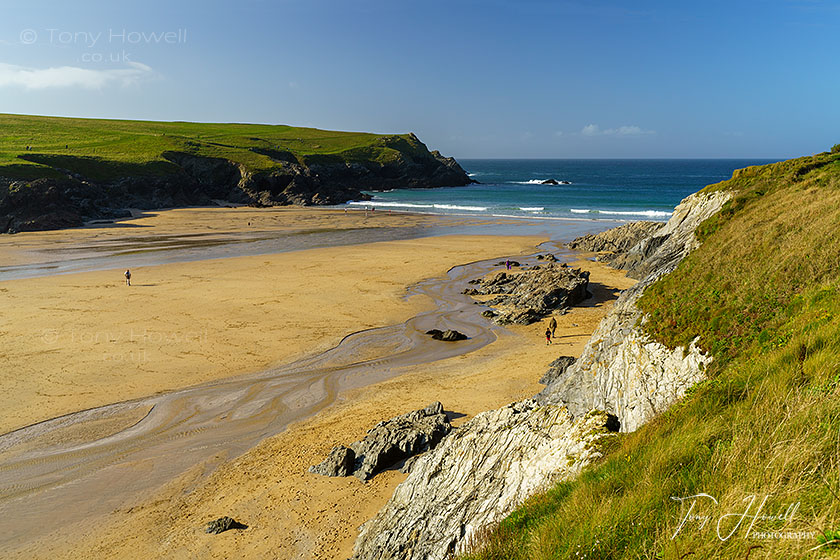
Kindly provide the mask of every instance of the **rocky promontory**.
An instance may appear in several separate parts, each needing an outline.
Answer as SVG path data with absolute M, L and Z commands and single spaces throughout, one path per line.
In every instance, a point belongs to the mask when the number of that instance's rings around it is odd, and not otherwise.
M 0 125 L 11 135 L 46 137 L 42 145 L 7 146 L 8 142 L 0 142 L 0 233 L 54 229 L 79 226 L 92 219 L 111 219 L 131 216 L 130 209 L 148 210 L 180 206 L 211 205 L 217 201 L 256 206 L 300 205 L 325 205 L 368 199 L 363 190 L 460 186 L 473 182 L 455 160 L 430 150 L 412 133 L 401 135 L 381 135 L 336 132 L 267 125 L 227 125 L 187 123 L 156 123 L 0 115 Z

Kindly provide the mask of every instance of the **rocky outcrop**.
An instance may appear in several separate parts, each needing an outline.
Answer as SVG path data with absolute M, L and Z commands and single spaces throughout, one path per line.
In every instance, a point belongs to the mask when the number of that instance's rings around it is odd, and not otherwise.
M 544 375 L 540 378 L 539 383 L 544 385 L 548 385 L 554 382 L 575 362 L 576 358 L 569 356 L 560 356 L 549 364 L 549 368 Z
M 435 402 L 423 409 L 415 411 L 381 422 L 371 429 L 362 440 L 352 443 L 349 448 L 341 446 L 334 447 L 326 461 L 309 468 L 309 472 L 330 476 L 347 476 L 351 474 L 364 481 L 368 480 L 377 473 L 402 461 L 433 448 L 451 431 L 451 425 L 441 403 Z
M 228 516 L 224 516 L 210 522 L 205 526 L 205 532 L 211 534 L 219 534 L 228 530 L 235 529 L 247 529 L 248 526 L 239 522 Z
M 467 340 L 469 338 L 464 334 L 455 330 L 450 330 L 442 331 L 438 329 L 432 329 L 426 332 L 426 334 L 431 336 L 433 339 L 438 340 L 450 342 L 463 340 Z
M 616 268 L 625 269 L 638 260 L 635 256 L 631 258 L 627 256 L 629 251 L 641 241 L 651 236 L 664 227 L 664 223 L 658 222 L 639 221 L 625 224 L 619 227 L 595 234 L 579 237 L 567 244 L 569 248 L 583 251 L 599 253 L 597 260 L 608 264 Z
M 730 196 L 727 192 L 696 193 L 682 201 L 667 224 L 629 250 L 628 254 L 640 255 L 640 259 L 629 270 L 637 275 L 646 275 L 639 283 L 622 293 L 611 311 L 594 332 L 578 360 L 560 377 L 544 389 L 537 397 L 540 402 L 566 405 L 573 415 L 582 414 L 594 407 L 615 415 L 620 421 L 622 431 L 633 431 L 681 397 L 688 388 L 703 378 L 705 366 L 711 361 L 693 343 L 687 348 L 671 349 L 647 337 L 640 326 L 646 318 L 635 305 L 646 288 L 660 277 L 674 270 L 682 259 L 698 245 L 693 232 L 700 223 L 717 212 Z
M 550 263 L 537 269 L 533 269 L 515 274 L 500 272 L 490 278 L 471 281 L 475 287 L 464 290 L 464 294 L 485 296 L 492 295 L 497 296 L 483 303 L 498 309 L 494 320 L 500 324 L 530 324 L 539 320 L 556 309 L 569 307 L 578 303 L 589 297 L 588 288 L 589 272 L 559 264 Z
M 268 169 L 253 170 L 227 159 L 195 155 L 186 151 L 165 151 L 155 166 L 119 164 L 120 175 L 114 176 L 111 162 L 83 156 L 76 157 L 31 153 L 21 157 L 44 166 L 49 176 L 27 180 L 5 178 L 0 166 L 0 233 L 54 229 L 79 226 L 92 219 L 112 219 L 130 216 L 129 208 L 150 209 L 195 205 L 210 205 L 219 200 L 256 206 L 337 204 L 352 200 L 369 199 L 361 190 L 377 189 L 461 186 L 473 182 L 455 160 L 430 151 L 415 135 L 404 136 L 383 136 L 377 145 L 366 151 L 357 149 L 337 154 L 298 156 L 280 149 L 250 148 L 255 152 L 272 159 L 273 165 Z M 89 177 L 67 167 L 88 170 Z M 385 152 L 390 157 L 378 157 Z
M 644 255 L 634 269 L 650 271 L 636 286 L 624 292 L 590 339 L 580 358 L 569 365 L 569 359 L 552 363 L 547 387 L 533 399 L 481 414 L 459 428 L 432 452 L 420 458 L 409 476 L 378 515 L 362 527 L 355 549 L 355 559 L 442 559 L 452 552 L 461 552 L 471 535 L 504 517 L 531 494 L 559 480 L 572 477 L 599 455 L 598 446 L 609 430 L 632 431 L 680 398 L 688 387 L 703 378 L 703 370 L 710 360 L 695 347 L 671 349 L 647 338 L 639 325 L 645 318 L 635 304 L 647 286 L 676 267 L 680 260 L 698 245 L 693 232 L 701 222 L 717 212 L 730 195 L 720 192 L 691 195 L 678 206 L 668 224 L 654 232 L 659 240 L 643 239 L 628 251 Z
M 309 467 L 309 472 L 325 476 L 334 477 L 341 477 L 350 476 L 355 469 L 355 452 L 350 448 L 340 445 L 333 448 L 328 456 L 322 463 Z
M 497 410 L 481 413 L 447 437 L 435 451 L 419 458 L 408 478 L 397 488 L 393 497 L 377 516 L 362 526 L 354 551 L 355 560 L 442 560 L 450 554 L 462 552 L 464 544 L 479 530 L 501 519 L 528 496 L 556 482 L 574 477 L 583 466 L 601 455 L 597 449 L 608 434 L 608 416 L 597 411 L 575 421 L 563 406 L 541 405 L 528 399 Z

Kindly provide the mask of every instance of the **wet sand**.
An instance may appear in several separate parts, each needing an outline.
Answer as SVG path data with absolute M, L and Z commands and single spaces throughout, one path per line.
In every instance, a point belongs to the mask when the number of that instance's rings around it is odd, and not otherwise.
M 537 382 L 549 362 L 561 354 L 578 355 L 591 332 L 608 309 L 617 289 L 627 288 L 633 282 L 600 264 L 584 261 L 576 264 L 590 269 L 594 298 L 558 320 L 558 343 L 547 347 L 543 339 L 544 323 L 510 329 L 497 342 L 469 354 L 410 369 L 402 375 L 366 388 L 345 392 L 339 402 L 310 419 L 292 425 L 288 430 L 264 441 L 234 461 L 223 463 L 225 457 L 212 457 L 148 497 L 101 518 L 82 520 L 15 551 L 19 558 L 133 557 L 140 556 L 179 558 L 348 558 L 359 525 L 372 516 L 387 500 L 404 475 L 389 470 L 365 484 L 352 477 L 345 479 L 324 478 L 306 472 L 306 467 L 321 460 L 334 445 L 359 439 L 377 421 L 441 400 L 459 424 L 479 412 L 533 395 L 542 387 Z M 215 536 L 203 534 L 203 524 L 224 514 L 250 525 L 248 529 Z M 205 472 L 220 464 L 219 468 L 205 479 Z
M 0 282 L 0 301 L 6 321 L 0 331 L 0 368 L 16 373 L 0 381 L 0 433 L 64 414 L 117 402 L 127 402 L 61 418 L 0 437 L 0 478 L 28 468 L 32 481 L 4 486 L 6 515 L 15 515 L 14 499 L 28 500 L 48 486 L 69 489 L 58 512 L 49 498 L 27 514 L 38 523 L 37 536 L 16 535 L 0 547 L 20 557 L 151 557 L 346 558 L 358 527 L 385 502 L 403 475 L 388 471 L 369 483 L 315 477 L 305 467 L 319 461 L 334 444 L 352 442 L 378 421 L 440 399 L 458 421 L 538 392 L 536 381 L 556 355 L 578 353 L 618 290 L 633 283 L 616 272 L 589 261 L 578 263 L 591 270 L 594 299 L 559 320 L 558 344 L 545 346 L 541 324 L 507 330 L 487 327 L 457 291 L 440 292 L 424 279 L 440 277 L 453 265 L 531 253 L 543 237 L 444 236 L 208 260 L 203 238 L 184 254 L 196 231 L 217 228 L 228 251 L 231 238 L 260 220 L 272 220 L 277 231 L 297 231 L 305 221 L 309 231 L 331 232 L 336 219 L 362 222 L 372 217 L 319 210 L 284 210 L 291 218 L 280 226 L 272 209 L 185 209 L 132 221 L 149 228 L 137 246 L 151 245 L 151 251 L 190 261 L 134 268 L 132 287 L 123 286 L 122 268 L 97 269 L 124 259 L 126 225 L 21 235 L 1 240 L 0 256 L 20 266 L 75 259 L 93 271 Z M 431 325 L 466 328 L 472 340 L 446 353 L 431 347 L 420 333 Z M 251 528 L 208 539 L 200 525 L 223 514 L 242 518 Z M 380 230 L 431 226 L 438 217 L 382 214 Z M 103 497 L 84 506 L 73 498 L 72 489 Z M 227 414 L 245 415 L 249 430 L 236 432 Z M 457 267 L 463 277 L 480 269 Z M 101 484 L 121 490 L 110 497 Z M 306 418 L 274 436 L 296 418 Z M 24 514 L 15 526 L 27 527 Z
M 109 269 L 120 266 L 130 268 L 222 258 L 276 254 L 284 252 L 445 235 L 536 236 L 561 240 L 599 231 L 619 224 L 589 220 L 549 220 L 447 215 L 430 215 L 383 211 L 369 212 L 360 209 L 347 211 L 324 208 L 281 207 L 256 209 L 245 207 L 229 208 L 214 207 L 210 208 L 186 208 L 138 213 L 138 217 L 109 223 L 71 229 L 0 236 L 0 281 Z
M 335 346 L 347 334 L 364 329 L 399 323 L 431 307 L 427 297 L 405 298 L 407 287 L 428 277 L 442 276 L 451 265 L 485 258 L 531 252 L 540 238 L 497 238 L 456 236 L 389 242 L 250 257 L 210 260 L 133 269 L 132 287 L 125 286 L 121 269 L 0 282 L 0 305 L 5 323 L 0 330 L 0 370 L 11 373 L 0 380 L 0 433 L 67 413 L 257 371 Z

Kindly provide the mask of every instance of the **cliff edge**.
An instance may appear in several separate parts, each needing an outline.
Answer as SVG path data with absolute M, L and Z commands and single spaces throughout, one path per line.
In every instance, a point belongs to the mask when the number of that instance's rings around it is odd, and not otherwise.
M 460 186 L 473 182 L 455 160 L 429 150 L 414 134 L 388 135 L 329 131 L 276 125 L 175 123 L 0 115 L 0 125 L 5 133 L 0 140 L 0 233 L 64 228 L 82 225 L 87 220 L 130 216 L 129 208 L 146 209 L 212 204 L 217 200 L 256 206 L 293 205 L 326 205 L 367 198 L 363 190 Z
M 380 559 L 439 560 L 464 552 L 485 530 L 505 517 L 532 494 L 559 482 L 572 479 L 586 466 L 601 456 L 599 448 L 613 430 L 632 431 L 677 400 L 688 388 L 703 378 L 704 366 L 711 360 L 695 347 L 670 349 L 648 338 L 639 325 L 644 316 L 635 303 L 650 283 L 670 272 L 698 245 L 694 232 L 700 223 L 716 213 L 732 195 L 726 191 L 690 195 L 677 207 L 668 223 L 662 227 L 641 226 L 649 234 L 625 251 L 640 255 L 633 268 L 645 278 L 630 290 L 626 290 L 592 336 L 581 357 L 536 397 L 479 415 L 456 430 L 433 451 L 420 458 L 409 475 L 383 509 L 361 529 L 354 551 L 354 560 Z

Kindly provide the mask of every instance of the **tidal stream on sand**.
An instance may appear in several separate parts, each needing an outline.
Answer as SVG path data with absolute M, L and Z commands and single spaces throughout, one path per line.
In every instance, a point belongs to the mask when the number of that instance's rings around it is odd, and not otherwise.
M 70 523 L 104 514 L 127 505 L 191 468 L 203 464 L 208 472 L 218 463 L 240 455 L 265 438 L 277 434 L 294 421 L 311 416 L 335 401 L 340 391 L 366 386 L 400 374 L 405 368 L 472 352 L 496 340 L 496 328 L 480 315 L 485 308 L 461 293 L 468 280 L 485 275 L 498 266 L 499 258 L 453 267 L 445 277 L 428 279 L 409 288 L 406 297 L 427 296 L 434 302 L 434 310 L 422 313 L 401 324 L 365 330 L 348 335 L 333 349 L 270 370 L 79 412 L 41 422 L 0 436 L 0 511 L 6 528 L 0 535 L 0 549 L 22 544 Z M 423 333 L 432 328 L 459 330 L 470 338 L 459 342 L 438 342 Z M 565 257 L 558 246 L 549 242 L 540 248 Z M 535 262 L 535 257 L 515 257 L 524 264 Z

